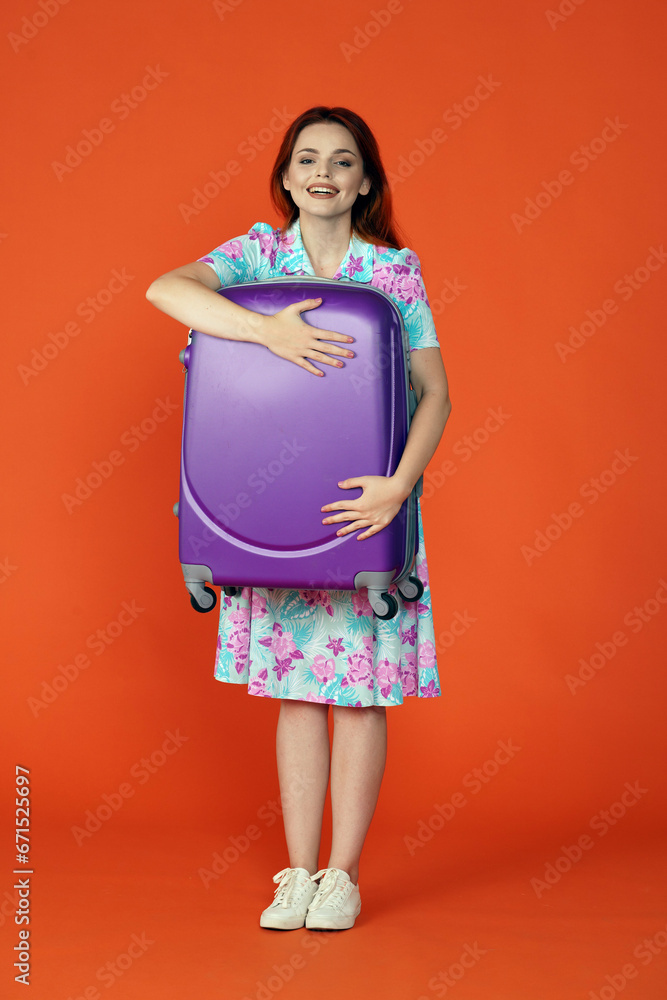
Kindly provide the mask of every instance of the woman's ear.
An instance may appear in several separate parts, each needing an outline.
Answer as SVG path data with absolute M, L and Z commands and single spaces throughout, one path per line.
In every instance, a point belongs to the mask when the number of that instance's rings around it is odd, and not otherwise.
M 371 183 L 370 179 L 365 175 L 360 187 L 359 194 L 365 195 L 369 193 L 371 187 Z
M 285 190 L 289 190 L 289 182 L 287 179 L 286 173 L 282 175 L 282 180 L 283 186 Z

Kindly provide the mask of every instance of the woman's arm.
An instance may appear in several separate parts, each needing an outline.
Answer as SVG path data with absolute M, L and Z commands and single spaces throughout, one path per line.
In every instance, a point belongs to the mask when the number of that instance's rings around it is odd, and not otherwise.
M 231 340 L 265 343 L 262 337 L 263 322 L 266 318 L 244 308 L 217 294 L 220 282 L 212 267 L 199 260 L 165 273 L 152 282 L 146 292 L 146 297 L 150 303 L 163 312 L 187 326 L 200 332 Z
M 413 417 L 405 447 L 400 462 L 392 478 L 405 499 L 411 492 L 415 484 L 424 471 L 437 448 L 452 409 L 445 370 L 439 348 L 433 347 L 411 351 L 411 381 L 417 395 L 418 405 Z
M 344 535 L 361 528 L 367 529 L 357 536 L 358 541 L 372 536 L 392 521 L 409 495 L 436 450 L 451 410 L 447 379 L 439 347 L 415 350 L 411 353 L 412 383 L 417 395 L 418 404 L 412 420 L 403 454 L 394 475 L 390 477 L 374 476 L 354 477 L 337 483 L 343 489 L 362 488 L 363 494 L 355 500 L 344 500 L 325 505 L 320 509 L 324 513 L 336 511 L 323 519 L 322 523 L 353 522 L 337 531 L 337 535 Z
M 308 299 L 291 304 L 273 315 L 266 316 L 245 308 L 216 293 L 221 284 L 212 267 L 202 261 L 196 261 L 166 273 L 155 280 L 146 291 L 146 297 L 151 304 L 176 320 L 197 331 L 230 340 L 254 342 L 265 346 L 275 354 L 319 376 L 324 373 L 311 362 L 315 361 L 340 367 L 340 361 L 327 355 L 353 357 L 352 351 L 323 341 L 353 342 L 353 338 L 331 331 L 321 330 L 303 322 L 300 317 L 301 312 L 319 306 L 319 299 Z

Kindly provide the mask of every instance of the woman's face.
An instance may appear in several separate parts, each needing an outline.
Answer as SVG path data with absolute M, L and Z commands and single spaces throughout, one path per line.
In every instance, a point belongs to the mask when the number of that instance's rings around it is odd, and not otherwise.
M 321 218 L 334 218 L 349 212 L 359 194 L 366 195 L 370 189 L 370 180 L 365 176 L 362 158 L 355 140 L 349 130 L 338 123 L 331 123 L 306 125 L 298 134 L 287 171 L 283 175 L 283 183 L 300 210 Z

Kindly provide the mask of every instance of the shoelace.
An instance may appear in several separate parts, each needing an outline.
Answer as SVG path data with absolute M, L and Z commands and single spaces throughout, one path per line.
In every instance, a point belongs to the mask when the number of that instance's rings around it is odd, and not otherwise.
M 314 881 L 322 877 L 317 893 L 310 905 L 309 910 L 314 910 L 325 904 L 335 909 L 340 909 L 351 891 L 352 885 L 351 881 L 345 880 L 336 868 L 330 868 L 319 871 L 309 878 Z
M 297 889 L 302 889 L 308 882 L 309 878 L 301 884 L 299 880 L 305 877 L 295 869 L 285 868 L 273 876 L 273 881 L 279 883 L 274 893 L 274 903 L 278 903 L 283 907 L 289 907 L 293 902 L 293 895 Z

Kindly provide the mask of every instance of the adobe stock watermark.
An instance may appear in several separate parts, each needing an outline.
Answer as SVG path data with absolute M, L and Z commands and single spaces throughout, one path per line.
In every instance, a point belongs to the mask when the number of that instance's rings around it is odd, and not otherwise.
M 416 170 L 449 138 L 449 134 L 440 126 L 436 126 L 429 135 L 421 139 L 416 139 L 413 149 L 407 155 L 401 155 L 395 171 L 387 170 L 387 177 L 391 190 L 413 176 Z M 448 108 L 442 114 L 442 119 L 450 129 L 450 133 L 454 133 L 463 126 L 501 85 L 490 73 L 485 76 L 478 75 L 478 83 L 473 92 Z
M 239 176 L 244 165 L 235 159 L 230 159 L 220 171 L 209 171 L 207 180 L 199 187 L 193 189 L 191 203 L 179 203 L 178 210 L 184 222 L 188 225 L 192 218 L 199 216 L 222 191 L 229 187 L 233 177 Z M 249 135 L 238 144 L 236 152 L 247 163 L 251 163 L 265 149 L 272 144 L 276 135 L 281 134 L 296 116 L 291 114 L 284 105 L 281 110 L 274 106 L 273 115 L 265 127 L 260 128 L 256 134 Z
M 545 14 L 548 24 L 554 32 L 559 24 L 566 22 L 579 8 L 586 0 L 562 0 L 557 9 L 558 10 L 546 9 Z
M 113 475 L 114 471 L 125 463 L 127 455 L 117 448 L 112 450 L 105 458 L 93 461 L 90 471 L 76 478 L 73 493 L 61 493 L 61 499 L 67 511 L 70 515 L 97 491 Z M 154 435 L 159 426 L 165 422 L 172 414 L 180 409 L 179 405 L 172 403 L 167 396 L 165 400 L 156 397 L 153 412 L 138 423 L 131 426 L 120 435 L 120 443 L 129 454 L 133 453 L 146 441 Z
M 85 810 L 83 826 L 74 825 L 70 829 L 75 841 L 79 847 L 113 817 L 135 793 L 136 789 L 129 780 L 120 783 L 117 790 L 101 795 L 102 802 L 93 809 Z M 147 757 L 143 757 L 129 768 L 129 775 L 136 780 L 138 785 L 142 786 L 146 784 L 189 739 L 177 729 L 175 733 L 167 730 L 164 734 L 166 738 L 159 747 Z
M 537 529 L 532 545 L 522 545 L 520 551 L 529 567 L 551 549 L 554 543 L 560 539 L 573 525 L 575 521 L 583 516 L 586 510 L 577 500 L 568 504 L 566 511 L 551 514 L 551 519 L 544 529 Z M 591 477 L 579 488 L 579 495 L 587 501 L 589 505 L 593 505 L 617 483 L 634 464 L 639 459 L 627 448 L 622 452 L 617 448 L 609 466 L 595 477 Z
M 586 317 L 579 326 L 569 325 L 571 335 L 566 343 L 557 340 L 554 346 L 559 359 L 564 363 L 587 343 L 606 323 L 609 317 L 618 313 L 619 305 L 614 298 L 608 298 L 601 303 L 600 307 L 586 310 Z M 626 273 L 614 283 L 613 288 L 623 302 L 629 301 L 637 291 L 641 290 L 657 271 L 661 269 L 667 259 L 662 243 L 659 248 L 651 247 L 644 264 L 640 265 L 631 273 Z
M 124 976 L 134 963 L 146 953 L 149 947 L 155 944 L 154 940 L 148 938 L 147 934 L 144 930 L 140 935 L 133 932 L 124 950 L 98 968 L 95 973 L 95 980 L 106 988 L 112 987 L 120 978 Z M 75 996 L 71 994 L 66 1000 L 100 1000 L 103 996 L 95 984 L 91 984 L 77 991 Z
M 42 29 L 47 26 L 50 22 L 60 11 L 61 7 L 67 4 L 70 0 L 38 0 L 36 8 L 31 15 L 22 17 L 19 32 L 9 32 L 7 38 L 12 49 L 16 54 L 30 41 L 37 36 Z
M 579 669 L 576 675 L 566 673 L 564 680 L 571 694 L 575 696 L 579 689 L 585 687 L 616 655 L 619 649 L 627 645 L 629 636 L 619 628 L 607 639 L 595 643 L 595 652 L 587 659 L 580 657 L 579 662 Z M 667 581 L 662 577 L 658 582 L 659 586 L 653 597 L 649 597 L 642 605 L 636 605 L 624 615 L 623 623 L 636 635 L 661 612 L 667 603 Z
M 260 839 L 264 832 L 257 824 L 252 823 L 247 825 L 244 831 L 238 835 L 230 835 L 227 839 L 227 845 L 219 852 L 215 851 L 208 866 L 197 869 L 197 873 L 205 889 L 209 889 L 211 884 L 221 878 L 249 849 L 252 843 Z M 273 826 L 285 807 L 295 798 L 300 798 L 315 784 L 314 780 L 303 775 L 299 775 L 290 783 L 285 794 L 280 796 L 278 801 L 270 799 L 259 808 L 256 813 L 257 818 L 263 825 L 265 829 Z
M 20 895 L 18 889 L 13 887 L 13 893 L 6 890 L 3 892 L 2 899 L 0 903 L 0 928 L 2 928 L 9 918 L 14 925 L 14 918 L 19 910 Z
M 462 791 L 456 791 L 443 803 L 434 803 L 434 811 L 426 820 L 420 819 L 414 836 L 406 834 L 403 838 L 408 853 L 412 856 L 429 841 L 468 804 L 469 800 Z M 497 741 L 497 749 L 492 757 L 483 762 L 481 766 L 473 769 L 464 776 L 461 782 L 463 788 L 469 790 L 472 796 L 477 795 L 499 773 L 501 768 L 508 764 L 522 748 L 515 746 L 511 739 Z
M 53 160 L 51 166 L 59 182 L 69 175 L 100 147 L 108 135 L 115 131 L 118 121 L 123 121 L 146 100 L 150 92 L 154 91 L 169 75 L 158 66 L 145 66 L 146 72 L 141 81 L 128 92 L 123 92 L 111 102 L 110 109 L 111 114 L 116 116 L 117 122 L 108 116 L 103 117 L 91 128 L 83 128 L 79 138 L 74 140 L 74 144 L 68 144 L 62 161 Z
M 255 980 L 255 992 L 250 996 L 247 992 L 240 1000 L 270 1000 L 273 996 L 281 991 L 285 985 L 293 979 L 295 972 L 305 967 L 307 958 L 315 957 L 325 945 L 336 939 L 327 931 L 313 931 L 309 930 L 301 935 L 300 944 L 303 950 L 295 952 L 281 964 L 273 963 L 272 972 L 263 978 Z
M 545 862 L 542 877 L 535 877 L 530 880 L 530 884 L 539 900 L 546 891 L 552 889 L 583 857 L 585 852 L 589 851 L 597 844 L 588 833 L 582 833 L 573 845 L 561 845 L 561 854 L 552 862 Z M 630 809 L 640 801 L 642 797 L 648 793 L 648 789 L 641 787 L 638 780 L 631 784 L 627 781 L 619 799 L 606 809 L 600 810 L 589 822 L 589 828 L 602 839 L 619 821 L 625 817 Z
M 213 0 L 212 5 L 215 12 L 220 20 L 224 20 L 225 15 L 235 12 L 237 8 L 243 4 L 246 0 Z
M 455 611 L 448 628 L 442 630 L 435 637 L 435 650 L 438 656 L 444 653 L 448 650 L 462 637 L 466 635 L 472 624 L 476 623 L 478 619 L 470 615 L 467 609 L 462 613 Z M 420 647 L 420 660 L 422 651 Z
M 19 567 L 10 562 L 9 557 L 6 557 L 0 561 L 0 584 L 6 583 L 18 570 Z
M 252 495 L 242 490 L 235 494 L 234 499 L 226 503 L 220 502 L 213 510 L 221 524 L 228 529 L 238 518 L 243 510 L 247 510 L 252 504 L 253 498 L 261 495 L 275 483 L 283 474 L 288 466 L 292 465 L 309 446 L 299 443 L 295 437 L 290 440 L 283 438 L 281 451 L 264 466 L 260 466 L 248 476 L 244 485 L 252 491 Z M 198 555 L 220 537 L 216 532 L 203 523 L 200 533 L 187 535 L 187 540 L 193 554 Z
M 457 960 L 453 962 L 444 970 L 440 970 L 428 980 L 427 987 L 431 993 L 438 997 L 444 997 L 448 991 L 464 978 L 468 971 L 474 967 L 484 955 L 488 953 L 488 949 L 482 949 L 476 940 L 472 945 L 468 943 L 464 944 L 463 948 Z M 426 995 L 420 995 L 416 1000 L 431 1000 Z
M 38 696 L 30 696 L 25 700 L 35 719 L 59 698 L 78 679 L 82 672 L 92 666 L 93 661 L 87 652 L 79 651 L 65 663 L 60 663 L 50 681 L 43 681 Z M 126 630 L 131 627 L 145 609 L 137 605 L 137 601 L 134 599 L 129 602 L 123 601 L 116 616 L 103 627 L 98 628 L 85 639 L 85 647 L 98 657 L 103 655 Z
M 469 286 L 462 284 L 458 277 L 451 279 L 446 279 L 439 294 L 435 297 L 429 296 L 428 301 L 429 306 L 433 315 L 438 316 L 445 312 L 446 309 L 457 301 L 460 296 Z
M 451 449 L 452 455 L 459 459 L 461 464 L 466 464 L 503 428 L 511 417 L 501 405 L 487 409 L 488 417 L 469 433 L 464 435 L 455 442 Z M 459 471 L 459 467 L 453 459 L 447 458 L 438 465 L 429 467 L 424 474 L 424 485 L 422 497 L 423 501 L 429 500 L 440 488 L 444 486 L 447 480 Z
M 638 978 L 641 970 L 633 963 L 625 963 L 618 972 L 605 975 L 605 984 L 595 990 L 590 989 L 588 995 L 588 1000 L 613 1000 L 623 991 L 630 981 Z M 634 948 L 632 954 L 644 967 L 648 966 L 656 956 L 661 956 L 667 947 L 667 926 L 659 929 L 651 938 L 643 938 Z
M 346 62 L 350 63 L 353 57 L 360 54 L 380 32 L 391 23 L 394 17 L 405 9 L 401 0 L 389 0 L 385 7 L 368 12 L 369 20 L 363 25 L 356 25 L 351 42 L 340 42 L 340 49 Z
M 511 213 L 510 220 L 520 235 L 526 227 L 532 225 L 564 192 L 566 187 L 571 186 L 577 177 L 566 168 L 558 172 L 557 179 L 541 181 L 541 190 L 532 198 L 526 197 L 523 213 Z M 609 117 L 605 118 L 601 134 L 590 140 L 587 145 L 582 144 L 570 154 L 568 162 L 581 173 L 585 172 L 618 138 L 629 125 L 621 122 L 618 115 L 613 120 Z
M 47 341 L 39 348 L 32 347 L 30 363 L 17 365 L 17 371 L 24 385 L 28 385 L 31 379 L 43 372 L 69 345 L 73 339 L 81 334 L 83 328 L 76 320 L 72 319 L 65 322 L 61 329 L 47 334 Z M 74 314 L 88 324 L 92 323 L 115 299 L 136 276 L 127 273 L 127 269 L 123 267 L 120 271 L 114 268 L 107 283 L 94 294 L 82 299 L 74 309 Z

